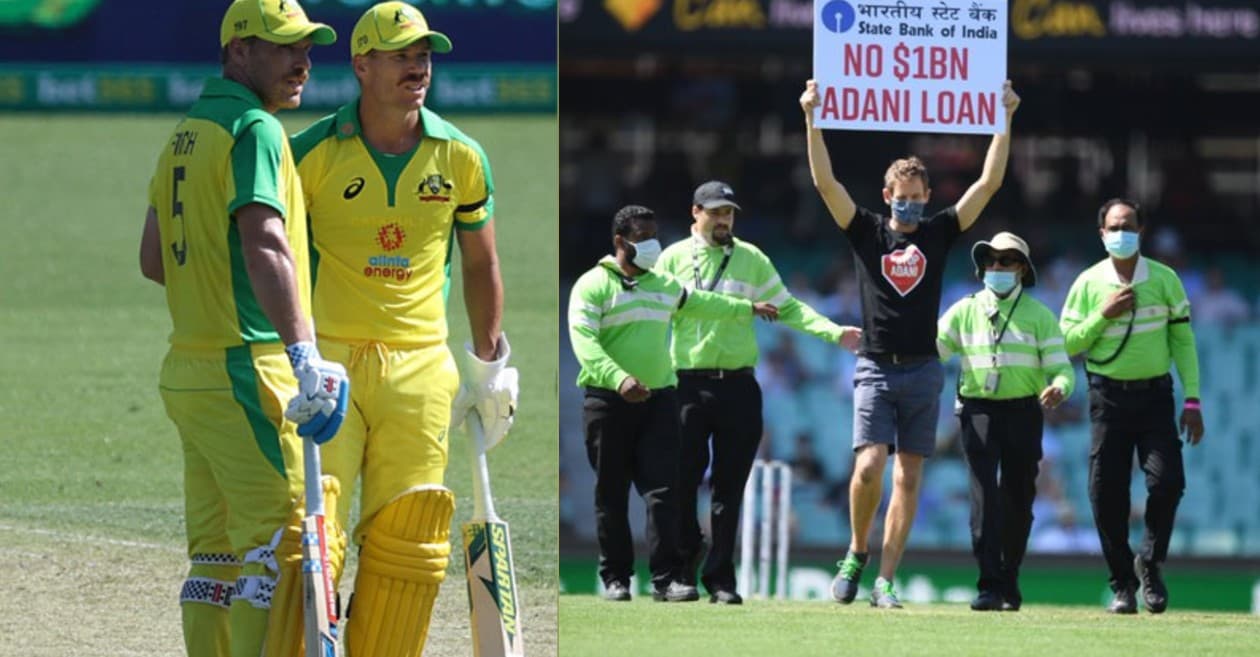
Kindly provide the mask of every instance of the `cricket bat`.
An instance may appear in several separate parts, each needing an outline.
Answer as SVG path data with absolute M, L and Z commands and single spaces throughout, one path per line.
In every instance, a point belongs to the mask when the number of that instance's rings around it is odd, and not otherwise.
M 305 622 L 305 657 L 337 657 L 335 596 L 328 564 L 324 505 L 321 479 L 322 472 L 319 448 L 311 438 L 303 438 L 304 452 L 304 469 L 306 514 L 302 522 L 302 562 Z
M 524 657 L 524 650 L 519 601 L 508 524 L 498 517 L 494 509 L 485 454 L 484 430 L 477 412 L 470 412 L 467 421 L 470 437 L 474 487 L 474 510 L 472 518 L 462 525 L 462 529 L 474 657 Z

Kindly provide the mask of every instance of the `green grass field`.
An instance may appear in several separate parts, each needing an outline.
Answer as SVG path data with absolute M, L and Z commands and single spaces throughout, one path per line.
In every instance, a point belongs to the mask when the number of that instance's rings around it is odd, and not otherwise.
M 1260 653 L 1260 619 L 1250 615 L 1170 611 L 1163 615 L 1111 616 L 1098 608 L 1027 605 L 1019 613 L 973 612 L 964 604 L 909 605 L 903 610 L 875 610 L 862 599 L 847 607 L 827 601 L 791 602 L 753 600 L 740 607 L 710 605 L 705 597 L 698 603 L 657 603 L 645 596 L 628 603 L 607 602 L 593 595 L 562 595 L 559 602 L 560 640 L 564 655 L 611 657 L 665 657 L 677 655 L 719 655 L 729 657 L 876 655 L 891 657 L 1161 657 L 1237 657 Z
M 161 289 L 139 276 L 137 253 L 149 175 L 176 116 L 61 115 L 50 118 L 0 115 L 0 189 L 4 189 L 3 236 L 0 240 L 0 433 L 0 557 L 6 565 L 0 605 L 0 654 L 28 657 L 182 655 L 178 594 L 186 569 L 179 441 L 158 397 L 157 378 L 170 326 Z M 498 510 L 511 524 L 530 656 L 555 655 L 557 622 L 557 279 L 557 132 L 554 117 L 454 118 L 458 125 L 481 142 L 494 164 L 498 235 L 507 302 L 505 324 L 522 377 L 520 411 L 510 439 L 489 456 Z M 450 569 L 438 601 L 426 655 L 471 655 L 463 567 L 457 539 Z M 471 514 L 470 470 L 465 448 L 453 438 L 448 483 L 457 495 L 456 526 Z M 451 294 L 452 345 L 462 345 L 468 329 L 457 287 Z M 281 115 L 290 131 L 308 124 L 315 115 Z

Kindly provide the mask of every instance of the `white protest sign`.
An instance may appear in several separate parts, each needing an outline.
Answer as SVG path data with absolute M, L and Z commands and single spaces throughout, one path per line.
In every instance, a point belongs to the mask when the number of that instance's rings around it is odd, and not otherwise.
M 821 102 L 815 113 L 815 125 L 822 128 L 911 132 L 992 134 L 1005 132 L 1005 109 L 1002 103 L 1002 86 L 1006 76 L 1007 29 L 1007 1 L 997 0 L 815 0 L 813 67 Z

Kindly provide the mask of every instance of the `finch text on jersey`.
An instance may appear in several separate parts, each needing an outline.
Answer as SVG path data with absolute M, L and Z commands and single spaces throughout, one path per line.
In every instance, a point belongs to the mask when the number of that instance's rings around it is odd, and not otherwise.
M 184 130 L 175 133 L 171 140 L 172 154 L 176 156 L 183 156 L 190 155 L 195 147 L 197 135 L 197 131 L 193 130 Z

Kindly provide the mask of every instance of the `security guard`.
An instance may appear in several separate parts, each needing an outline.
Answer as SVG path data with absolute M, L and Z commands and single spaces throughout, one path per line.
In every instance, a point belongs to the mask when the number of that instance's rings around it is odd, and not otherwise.
M 751 315 L 732 322 L 674 315 L 671 346 L 673 364 L 677 371 L 682 441 L 680 469 L 680 546 L 688 584 L 695 584 L 696 566 L 701 566 L 701 581 L 710 593 L 710 603 L 743 604 L 736 587 L 734 556 L 744 490 L 763 434 L 762 393 L 754 374 L 758 351 Z M 731 186 L 718 180 L 701 184 L 693 193 L 691 234 L 663 250 L 659 267 L 685 284 L 689 290 L 709 290 L 729 297 L 774 303 L 781 311 L 782 324 L 850 350 L 856 349 L 861 329 L 838 325 L 789 293 L 769 258 L 756 245 L 733 236 L 736 212 L 741 211 Z M 697 514 L 697 492 L 711 463 L 710 546 L 706 554 Z
M 677 547 L 678 525 L 677 489 L 680 436 L 675 377 L 667 348 L 670 319 L 677 313 L 710 319 L 735 320 L 756 315 L 773 319 L 779 315 L 774 305 L 702 291 L 690 291 L 670 275 L 652 271 L 661 253 L 654 212 L 633 204 L 618 211 L 613 222 L 614 256 L 606 256 L 573 285 L 568 314 L 571 343 L 581 367 L 577 384 L 585 387 L 583 414 L 588 459 L 596 474 L 595 499 L 600 574 L 608 600 L 629 601 L 634 554 L 628 518 L 628 494 L 632 482 L 643 497 L 647 512 L 647 539 L 654 600 L 660 601 L 694 601 L 699 599 L 697 589 L 682 577 L 682 564 Z
M 1194 446 L 1204 434 L 1199 398 L 1199 369 L 1187 297 L 1177 274 L 1169 267 L 1139 255 L 1140 235 L 1145 227 L 1138 204 L 1126 199 L 1114 198 L 1103 204 L 1098 213 L 1098 230 L 1109 257 L 1090 267 L 1075 280 L 1065 301 L 1060 320 L 1069 354 L 1085 353 L 1092 429 L 1089 494 L 1114 597 L 1107 611 L 1132 615 L 1137 611 L 1136 590 L 1141 583 L 1144 606 L 1153 614 L 1166 610 L 1168 595 L 1161 573 L 1173 528 L 1176 509 L 1185 483 L 1179 431 Z M 1145 514 L 1146 531 L 1136 560 L 1129 544 L 1130 480 L 1135 448 L 1148 490 Z M 1170 368 L 1174 361 L 1186 396 L 1179 422 L 1174 422 L 1174 401 Z
M 937 346 L 943 361 L 957 352 L 963 365 L 958 385 L 958 411 L 964 457 L 971 474 L 971 524 L 973 553 L 979 565 L 978 596 L 970 603 L 973 611 L 1018 610 L 1023 602 L 1017 578 L 1030 533 L 1043 429 L 1042 407 L 1053 408 L 1072 393 L 1075 375 L 1064 349 L 1064 339 L 1052 311 L 1024 291 L 1037 283 L 1027 242 L 1010 232 L 999 232 L 990 242 L 978 241 L 971 250 L 976 274 L 986 288 L 955 303 L 939 320 Z

